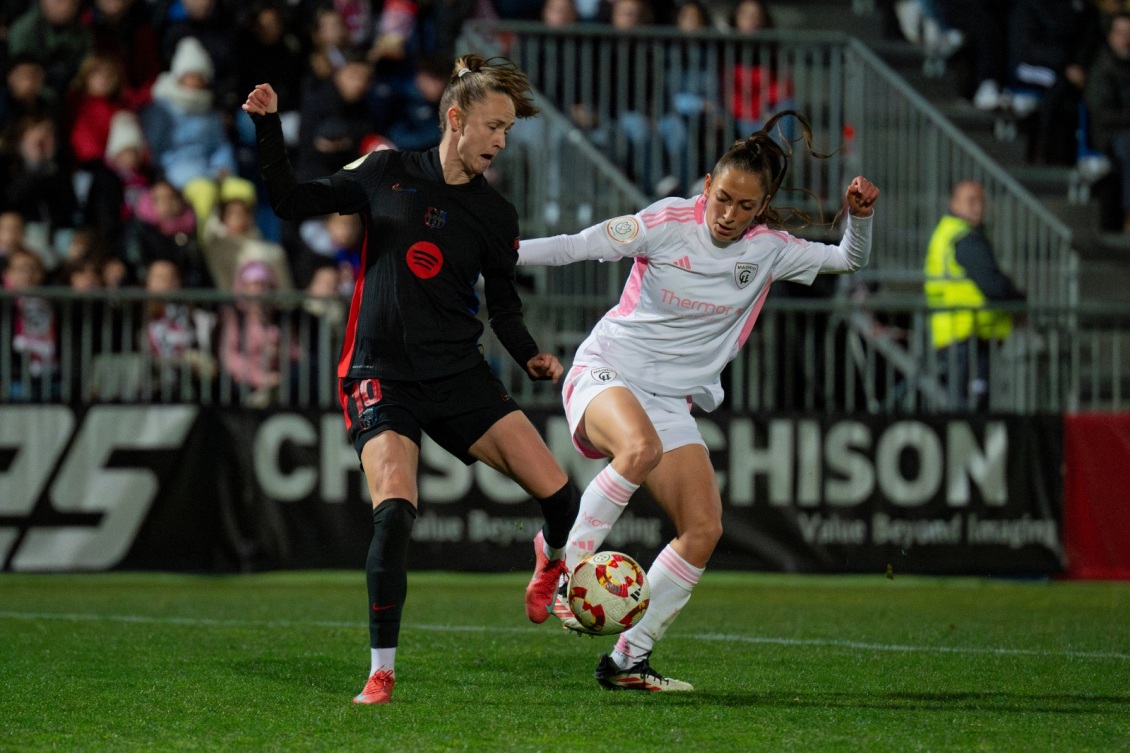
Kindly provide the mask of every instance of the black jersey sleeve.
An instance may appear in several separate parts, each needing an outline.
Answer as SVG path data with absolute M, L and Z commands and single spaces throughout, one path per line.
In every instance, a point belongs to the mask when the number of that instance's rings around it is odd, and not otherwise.
M 525 325 L 522 309 L 522 303 L 515 283 L 515 271 L 517 263 L 518 229 L 517 214 L 512 205 L 505 203 L 505 221 L 495 226 L 496 234 L 482 260 L 482 273 L 484 281 L 484 294 L 489 322 L 492 330 L 514 360 L 525 370 L 529 359 L 540 353 L 537 344 Z
M 271 206 L 277 216 L 285 220 L 297 220 L 334 213 L 351 214 L 363 210 L 368 202 L 367 192 L 360 182 L 341 177 L 345 170 L 330 177 L 299 183 L 289 160 L 281 127 L 281 121 L 277 112 L 264 115 L 251 115 L 256 129 L 260 167 Z
M 484 292 L 487 309 L 488 319 L 492 330 L 514 360 L 525 370 L 529 360 L 539 353 L 537 344 L 525 325 L 521 302 L 512 273 L 508 276 L 499 270 L 483 270 Z

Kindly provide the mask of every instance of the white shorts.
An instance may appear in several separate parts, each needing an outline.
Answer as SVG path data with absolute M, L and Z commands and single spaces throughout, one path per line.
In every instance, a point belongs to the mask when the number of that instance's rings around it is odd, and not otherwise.
M 694 444 L 706 445 L 691 413 L 691 399 L 684 397 L 659 396 L 643 390 L 628 382 L 614 369 L 597 356 L 586 354 L 584 363 L 576 363 L 568 373 L 563 386 L 563 403 L 574 447 L 585 457 L 600 458 L 605 456 L 583 437 L 578 435 L 578 428 L 589 404 L 598 394 L 611 387 L 624 387 L 630 390 L 639 402 L 658 433 L 665 453 L 683 446 Z

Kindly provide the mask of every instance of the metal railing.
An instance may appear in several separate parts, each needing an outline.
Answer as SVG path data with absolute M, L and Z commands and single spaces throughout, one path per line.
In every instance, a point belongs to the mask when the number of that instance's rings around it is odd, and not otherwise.
M 262 368 L 278 373 L 278 384 L 260 390 L 242 379 L 249 353 L 239 353 L 242 343 L 224 341 L 222 322 L 239 304 L 228 294 L 205 290 L 151 299 L 142 291 L 79 295 L 66 289 L 41 288 L 22 296 L 0 292 L 0 402 L 125 402 L 314 407 L 337 410 L 336 366 L 344 333 L 342 320 L 326 311 L 343 303 L 291 294 L 262 298 L 278 331 L 274 346 L 253 354 Z M 944 365 L 929 344 L 928 311 L 923 302 L 890 303 L 880 299 L 810 299 L 770 296 L 746 345 L 723 376 L 729 409 L 869 414 L 962 412 L 966 410 L 941 379 Z M 1130 306 L 1033 304 L 1009 309 L 1028 321 L 1008 339 L 989 348 L 991 381 L 988 408 L 994 412 L 1022 414 L 1087 410 L 1124 410 L 1130 407 Z M 542 349 L 556 353 L 567 368 L 578 344 L 609 306 L 605 301 L 527 296 L 526 321 Z M 523 406 L 559 408 L 559 387 L 529 380 L 487 328 L 483 341 L 485 357 Z M 28 329 L 22 321 L 28 298 L 35 300 L 41 323 L 46 313 L 51 353 L 37 364 L 29 354 Z M 192 338 L 173 326 L 171 348 L 153 342 L 171 334 L 160 314 L 168 306 L 188 315 L 179 321 L 191 322 Z M 237 371 L 231 364 L 229 346 L 243 363 Z
M 508 55 L 531 76 L 543 113 L 533 138 L 516 138 L 498 168 L 506 193 L 518 206 L 524 237 L 576 231 L 596 221 L 640 210 L 653 198 L 658 178 L 673 174 L 686 195 L 735 137 L 747 135 L 759 119 L 779 109 L 797 109 L 812 121 L 815 148 L 835 152 L 829 159 L 813 159 L 796 143 L 786 185 L 804 191 L 779 193 L 774 204 L 793 206 L 827 222 L 839 211 L 842 192 L 853 175 L 865 174 L 883 190 L 875 220 L 873 261 L 858 277 L 894 289 L 909 286 L 919 293 L 925 248 L 956 181 L 973 177 L 984 183 L 989 201 L 988 234 L 1002 267 L 1035 303 L 1070 304 L 1076 299 L 1078 263 L 1068 228 L 861 42 L 838 33 L 771 30 L 751 38 L 723 32 L 684 33 L 654 27 L 626 32 L 592 24 L 553 30 L 537 23 L 465 24 L 460 50 Z M 537 272 L 545 295 L 615 296 L 625 275 L 621 264 L 581 270 L 562 268 Z M 835 228 L 813 226 L 805 234 L 836 236 Z M 634 191 L 609 174 L 618 169 L 639 188 Z

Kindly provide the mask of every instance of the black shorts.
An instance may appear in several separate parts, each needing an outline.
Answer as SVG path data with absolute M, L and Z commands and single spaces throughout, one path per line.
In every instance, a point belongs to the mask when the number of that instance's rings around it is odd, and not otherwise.
M 403 381 L 345 378 L 340 381 L 339 389 L 348 433 L 359 457 L 366 441 L 389 429 L 410 438 L 419 446 L 424 432 L 447 451 L 469 466 L 476 461 L 467 452 L 498 420 L 520 408 L 486 363 L 482 363 L 458 374 L 425 381 Z

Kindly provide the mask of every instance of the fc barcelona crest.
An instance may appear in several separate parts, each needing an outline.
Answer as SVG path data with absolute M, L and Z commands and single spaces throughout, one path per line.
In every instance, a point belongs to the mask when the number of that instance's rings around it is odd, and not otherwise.
M 435 229 L 442 228 L 446 222 L 447 212 L 434 207 L 428 207 L 425 213 L 424 221 L 426 226 Z
M 737 285 L 741 289 L 747 287 L 753 280 L 757 274 L 758 265 L 753 263 L 740 262 L 736 264 L 734 272 Z

